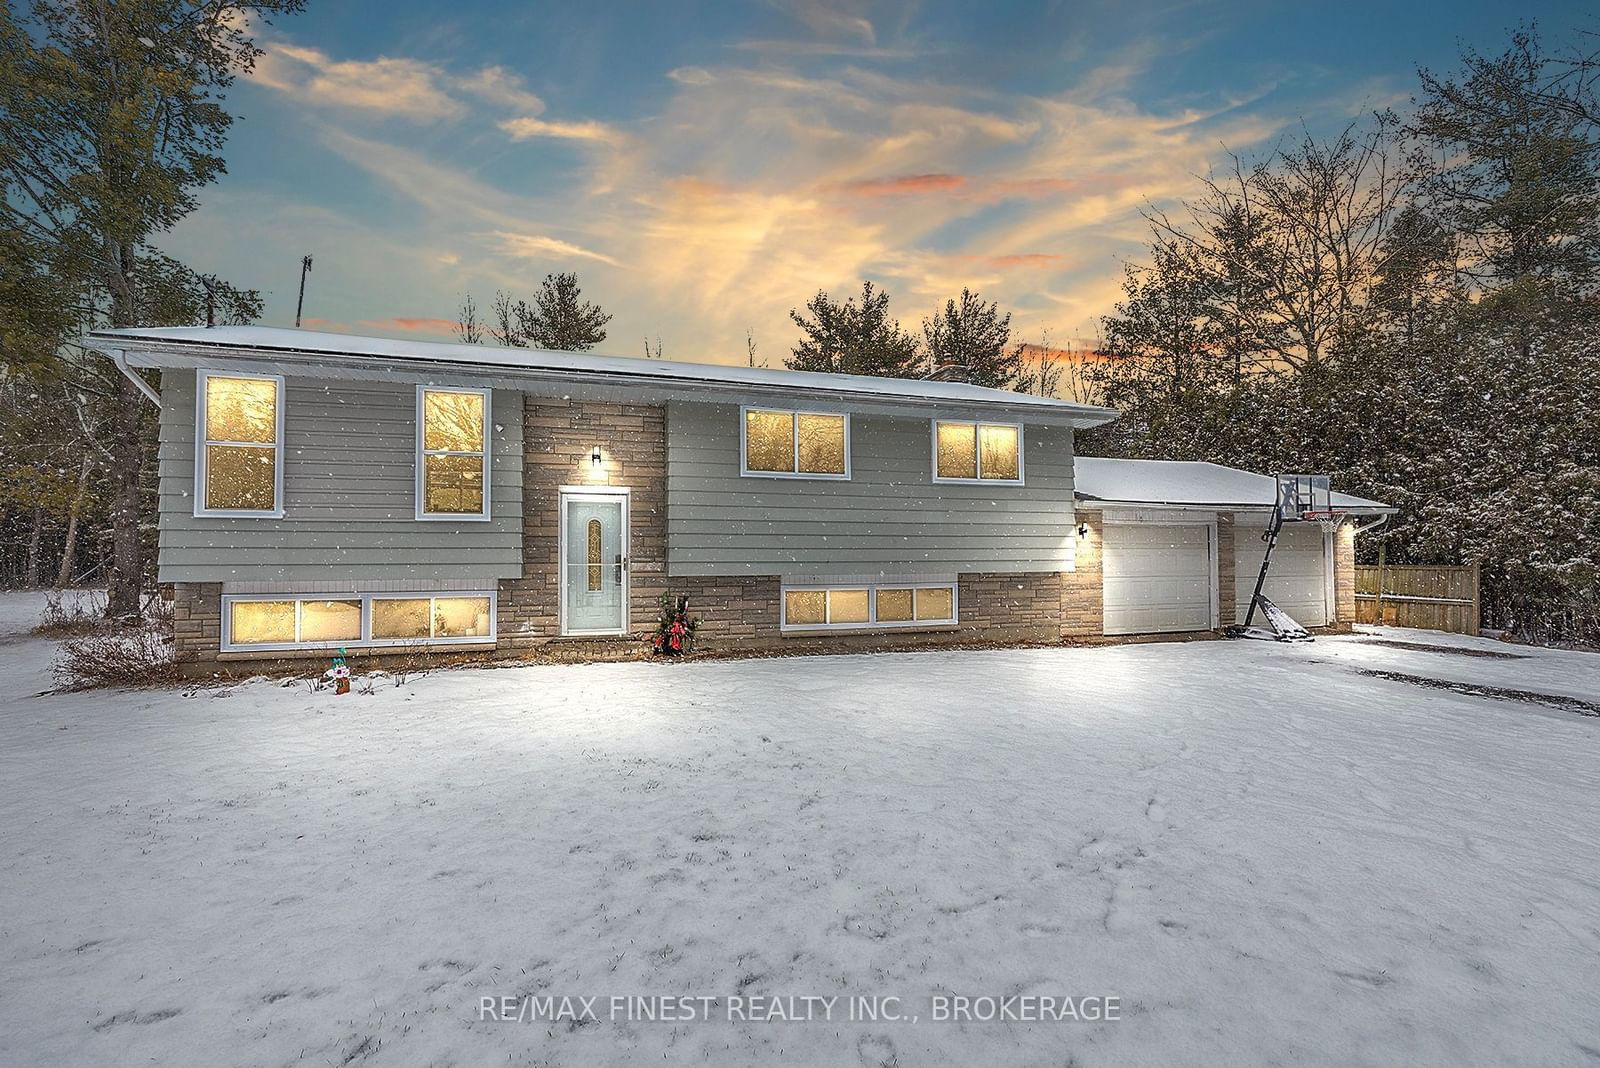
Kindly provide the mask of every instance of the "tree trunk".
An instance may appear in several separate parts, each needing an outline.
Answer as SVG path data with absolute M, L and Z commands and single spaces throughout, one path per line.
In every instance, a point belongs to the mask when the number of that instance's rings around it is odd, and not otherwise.
M 61 561 L 54 587 L 60 589 L 70 585 L 76 568 L 76 554 L 81 512 L 87 496 L 87 490 L 92 463 L 86 454 L 81 467 L 80 474 L 70 508 Z
M 142 512 L 142 477 L 145 461 L 142 430 L 143 406 L 148 402 L 133 383 L 119 375 L 116 409 L 111 425 L 111 452 L 122 459 L 111 470 L 111 512 L 113 543 L 106 613 L 110 619 L 132 619 L 140 616 L 144 561 L 141 524 Z
M 111 424 L 110 452 L 121 460 L 112 467 L 111 517 L 113 532 L 113 548 L 108 583 L 107 618 L 136 619 L 141 616 L 144 561 L 141 525 L 142 509 L 141 488 L 145 460 L 142 427 L 145 396 L 125 374 L 116 374 L 115 412 Z M 137 308 L 131 280 L 132 246 L 106 235 L 103 246 L 105 279 L 111 299 L 110 325 L 118 328 L 137 326 Z
M 42 531 L 44 520 L 44 509 L 37 504 L 33 510 L 33 524 L 27 550 L 23 583 L 26 588 L 37 588 L 40 584 L 40 566 Z

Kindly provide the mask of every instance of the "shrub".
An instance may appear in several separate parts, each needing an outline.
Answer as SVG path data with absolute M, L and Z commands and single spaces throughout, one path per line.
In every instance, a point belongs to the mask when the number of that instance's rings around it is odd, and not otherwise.
M 178 674 L 170 633 L 157 622 L 128 627 L 102 625 L 66 640 L 51 670 L 58 683 L 69 690 L 110 686 L 141 686 L 166 684 L 177 680 Z
M 33 633 L 48 637 L 68 637 L 86 635 L 105 626 L 103 616 L 105 604 L 104 595 L 94 591 L 71 591 L 47 591 L 40 623 L 33 629 Z

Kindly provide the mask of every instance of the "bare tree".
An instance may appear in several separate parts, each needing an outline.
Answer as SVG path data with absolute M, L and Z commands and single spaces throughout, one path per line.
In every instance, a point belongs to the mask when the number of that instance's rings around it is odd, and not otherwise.
M 1370 290 L 1380 276 L 1388 231 L 1416 185 L 1418 174 L 1399 147 L 1397 118 L 1381 112 L 1369 126 L 1350 125 L 1330 140 L 1320 141 L 1306 131 L 1298 142 L 1250 165 L 1234 154 L 1229 172 L 1204 177 L 1202 196 L 1185 204 L 1186 219 L 1179 221 L 1154 208 L 1147 211 L 1158 245 L 1194 265 L 1213 281 L 1201 312 L 1221 332 L 1216 344 L 1231 355 L 1240 371 L 1286 366 L 1295 370 L 1315 369 L 1342 339 L 1358 328 L 1368 307 Z
M 456 334 L 463 344 L 481 344 L 483 340 L 483 325 L 479 319 L 475 302 L 469 292 L 464 298 L 458 312 L 458 321 L 456 325 Z

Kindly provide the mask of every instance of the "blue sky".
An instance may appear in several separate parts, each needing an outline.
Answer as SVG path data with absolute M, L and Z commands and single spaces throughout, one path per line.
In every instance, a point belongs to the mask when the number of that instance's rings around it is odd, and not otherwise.
M 1579 3 L 1324 4 L 1254 3 L 859 4 L 830 2 L 491 4 L 312 0 L 308 12 L 256 30 L 267 55 L 229 96 L 238 121 L 228 150 L 230 172 L 163 244 L 197 268 L 264 291 L 268 325 L 292 324 L 300 255 L 315 255 L 305 315 L 326 328 L 431 339 L 444 336 L 466 291 L 485 306 L 497 288 L 527 294 L 548 271 L 576 270 L 589 296 L 615 315 L 604 351 L 641 355 L 648 335 L 673 359 L 743 363 L 748 330 L 762 358 L 777 366 L 797 333 L 785 314 L 822 288 L 843 296 L 869 277 L 892 293 L 892 310 L 910 326 L 965 284 L 1013 311 L 1018 334 L 1058 342 L 1088 334 L 1115 298 L 1123 263 L 1142 254 L 1141 206 L 1174 203 L 1227 148 L 1258 154 L 1301 127 L 1331 131 L 1377 106 L 1407 107 L 1418 65 L 1451 70 L 1459 41 L 1497 52 L 1514 20 L 1534 18 L 1553 45 L 1600 21 Z

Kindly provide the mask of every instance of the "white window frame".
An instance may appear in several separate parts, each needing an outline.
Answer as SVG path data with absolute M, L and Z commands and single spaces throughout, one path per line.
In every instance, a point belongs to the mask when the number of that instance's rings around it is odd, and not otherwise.
M 853 583 L 839 582 L 782 584 L 780 590 L 780 633 L 842 632 L 870 630 L 951 629 L 960 625 L 959 582 L 944 580 L 939 581 L 888 581 Z M 787 617 L 787 593 L 792 592 L 822 592 L 864 589 L 868 591 L 869 621 L 850 623 L 790 624 Z M 880 589 L 898 590 L 907 589 L 948 589 L 951 593 L 951 618 L 942 620 L 878 621 L 877 616 L 877 596 Z M 830 597 L 824 614 L 832 614 Z
M 740 476 L 751 478 L 806 479 L 841 481 L 852 478 L 852 421 L 850 413 L 844 412 L 795 409 L 754 405 L 742 405 L 739 412 L 740 464 Z M 750 411 L 791 415 L 794 472 L 776 472 L 752 470 L 748 467 L 748 415 Z M 844 470 L 843 474 L 803 472 L 799 470 L 800 439 L 798 429 L 798 418 L 803 415 L 821 416 L 844 419 Z
M 224 594 L 221 600 L 222 621 L 220 652 L 264 652 L 314 650 L 407 648 L 416 646 L 443 647 L 458 645 L 481 645 L 497 643 L 497 592 L 492 590 L 381 592 L 278 593 Z M 433 609 L 432 599 L 489 598 L 489 634 L 485 636 L 466 636 L 435 638 L 377 639 L 372 638 L 372 603 L 379 600 L 430 600 L 430 616 Z M 287 642 L 233 644 L 231 633 L 231 608 L 236 603 L 296 601 L 295 621 L 296 641 Z M 308 642 L 299 640 L 302 613 L 299 603 L 312 601 L 360 601 L 361 637 L 353 640 Z
M 219 370 L 198 370 L 196 378 L 196 424 L 194 517 L 204 517 L 281 519 L 284 515 L 284 436 L 286 391 L 283 375 Z M 206 426 L 208 382 L 212 377 L 274 382 L 275 386 L 275 411 L 276 419 L 274 448 L 274 509 L 223 509 L 206 507 L 208 470 L 207 445 L 259 448 L 267 447 L 258 442 L 232 442 L 207 439 Z
M 415 462 L 415 518 L 419 521 L 447 522 L 452 521 L 475 522 L 488 521 L 491 517 L 491 478 L 492 426 L 493 422 L 492 389 L 488 388 L 417 385 L 416 390 L 415 413 L 416 431 Z M 484 418 L 482 453 L 483 498 L 481 511 L 477 513 L 449 513 L 427 512 L 425 508 L 425 455 L 475 455 L 469 452 L 424 449 L 424 398 L 427 393 L 475 394 L 482 397 Z
M 935 418 L 930 421 L 930 449 L 932 482 L 937 483 L 1000 486 L 1025 484 L 1025 440 L 1023 424 L 990 420 Z M 940 424 L 971 426 L 975 429 L 976 464 L 979 477 L 973 478 L 940 476 L 939 471 L 938 442 L 938 428 Z M 1018 475 L 1016 479 L 982 479 L 982 462 L 981 427 L 1003 427 L 1015 429 L 1017 433 L 1018 453 L 1017 463 Z

